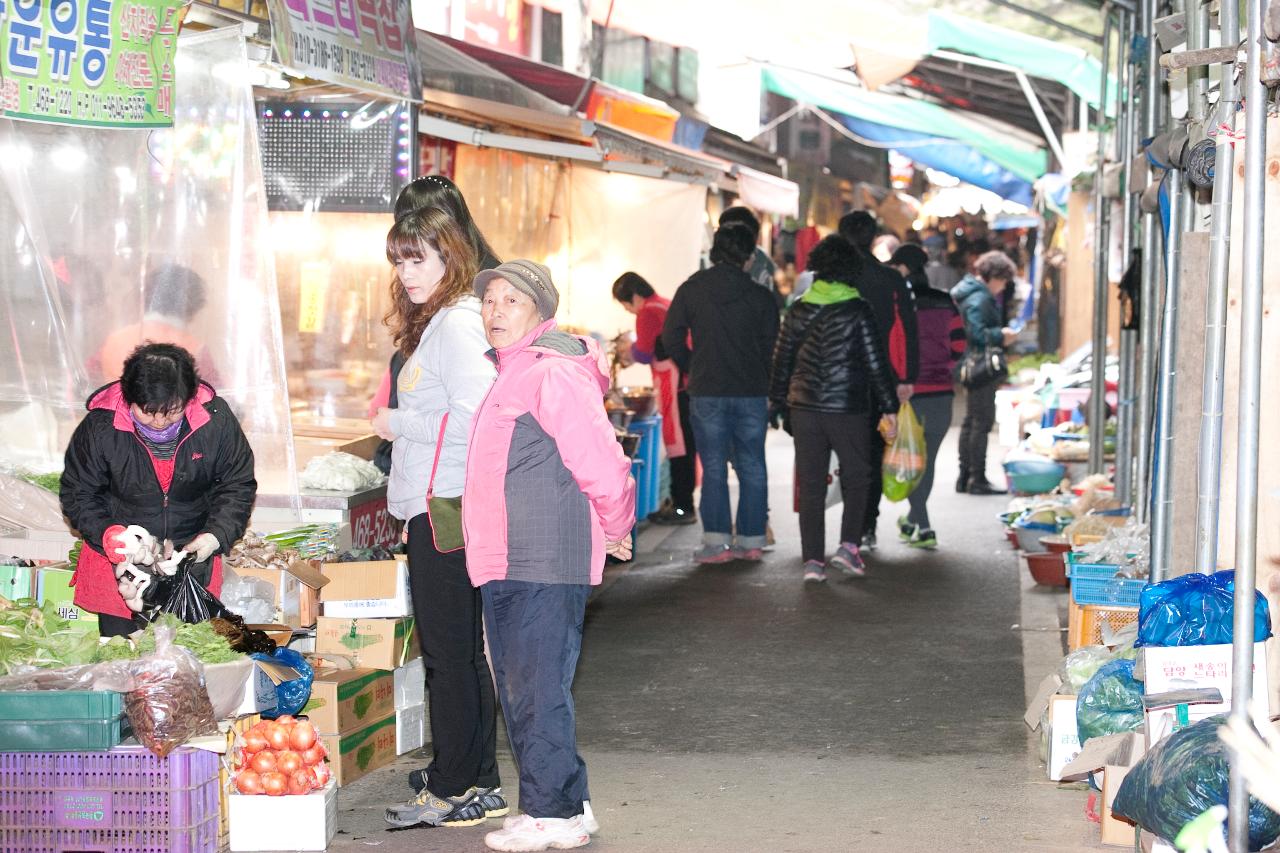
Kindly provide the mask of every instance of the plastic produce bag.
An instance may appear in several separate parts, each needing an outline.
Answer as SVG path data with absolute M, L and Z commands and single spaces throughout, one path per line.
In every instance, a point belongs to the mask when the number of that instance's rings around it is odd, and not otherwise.
M 299 714 L 310 698 L 314 672 L 311 666 L 299 652 L 287 648 L 277 648 L 271 655 L 253 654 L 253 658 L 276 663 L 293 668 L 301 674 L 298 679 L 282 682 L 276 686 L 277 706 L 274 712 L 264 712 L 262 716 L 272 718 L 287 714 L 294 715 Z
M 1232 643 L 1234 611 L 1234 571 L 1221 571 L 1210 575 L 1191 573 L 1146 586 L 1141 593 L 1137 646 L 1181 646 L 1227 644 Z M 1254 643 L 1264 641 L 1272 635 L 1268 603 L 1263 594 L 1255 589 Z
M 247 624 L 266 624 L 274 621 L 276 609 L 275 602 L 275 588 L 269 583 L 257 578 L 237 576 L 229 568 L 224 566 L 225 573 L 221 593 L 221 601 L 230 612 L 241 617 Z
M 1114 813 L 1163 838 L 1175 838 L 1184 826 L 1214 805 L 1226 805 L 1228 796 L 1229 748 L 1218 738 L 1218 728 L 1226 723 L 1226 716 L 1215 716 L 1191 725 L 1160 741 L 1128 773 L 1117 792 L 1113 806 Z M 1280 816 L 1255 798 L 1249 797 L 1249 850 L 1258 851 L 1280 836 Z
M 156 651 L 136 661 L 133 667 L 135 687 L 125 695 L 125 708 L 135 736 L 148 749 L 161 758 L 193 737 L 218 733 L 212 707 L 204 684 L 203 669 L 198 660 L 185 649 L 174 644 L 174 631 L 168 626 L 156 626 Z
M 222 602 L 205 588 L 192 572 L 192 561 L 190 557 L 181 563 L 173 577 L 157 577 L 144 594 L 144 601 L 155 606 L 142 614 L 153 621 L 160 613 L 169 613 L 190 624 L 196 624 L 216 617 L 226 618 L 231 615 Z
M 922 479 L 927 461 L 927 451 L 923 428 L 909 403 L 903 403 L 898 411 L 896 436 L 886 449 L 883 459 L 882 477 L 883 493 L 890 501 L 897 502 L 906 499 Z
M 1065 656 L 1056 671 L 1062 683 L 1059 692 L 1063 694 L 1078 695 L 1084 687 L 1103 666 L 1115 660 L 1127 658 L 1131 660 L 1136 657 L 1136 652 L 1131 644 L 1112 649 L 1104 645 L 1085 646 Z
M 384 475 L 374 463 L 360 458 L 348 453 L 336 451 L 313 457 L 308 463 L 299 478 L 299 485 L 305 488 L 342 491 L 358 491 L 380 484 L 384 479 Z
M 1080 690 L 1077 701 L 1077 724 L 1080 743 L 1084 743 L 1091 738 L 1117 733 L 1137 731 L 1143 725 L 1142 684 L 1133 678 L 1134 660 L 1120 659 L 1104 664 Z

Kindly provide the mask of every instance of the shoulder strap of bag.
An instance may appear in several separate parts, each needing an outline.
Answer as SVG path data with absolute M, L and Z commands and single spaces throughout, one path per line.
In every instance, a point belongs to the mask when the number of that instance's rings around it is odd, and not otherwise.
M 445 430 L 448 419 L 448 412 L 446 412 L 442 420 L 436 448 L 433 460 L 433 464 L 428 487 L 427 497 L 428 501 L 434 496 L 433 490 L 435 477 L 442 448 Z

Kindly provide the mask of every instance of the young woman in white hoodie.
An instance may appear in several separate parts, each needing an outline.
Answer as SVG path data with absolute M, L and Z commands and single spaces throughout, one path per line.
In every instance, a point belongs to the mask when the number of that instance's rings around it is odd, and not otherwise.
M 405 363 L 397 379 L 397 407 L 379 409 L 373 421 L 375 432 L 393 442 L 388 498 L 389 512 L 406 522 L 411 593 L 430 697 L 432 760 L 426 769 L 410 775 L 417 797 L 387 810 L 386 821 L 393 825 L 469 826 L 507 813 L 508 805 L 502 795 L 495 756 L 496 708 L 493 682 L 484 651 L 481 598 L 468 576 L 464 549 L 441 548 L 428 511 L 428 490 L 441 499 L 462 495 L 471 419 L 495 378 L 495 367 L 485 354 L 488 349 L 478 301 L 470 289 L 479 262 L 462 226 L 443 209 L 432 207 L 398 218 L 387 236 L 387 256 L 395 271 L 392 287 L 393 308 L 385 318 Z

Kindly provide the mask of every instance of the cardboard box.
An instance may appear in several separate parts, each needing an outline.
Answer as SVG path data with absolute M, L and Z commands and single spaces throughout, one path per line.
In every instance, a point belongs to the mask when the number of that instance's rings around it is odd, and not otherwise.
M 36 593 L 35 570 L 29 567 L 23 567 L 10 564 L 0 564 L 0 596 L 10 601 L 14 601 L 25 598 L 34 598 Z
M 396 709 L 396 755 L 401 755 L 420 748 L 425 744 L 428 724 L 427 707 L 424 703 L 403 709 Z
M 310 698 L 303 712 L 322 734 L 335 734 L 355 730 L 394 711 L 394 694 L 392 673 L 382 670 L 363 668 L 348 670 L 324 670 L 315 674 Z
M 280 624 L 294 628 L 309 628 L 314 626 L 319 615 L 320 589 L 329 582 L 328 578 L 310 563 L 298 559 L 290 563 L 287 570 L 230 567 L 237 575 L 258 579 L 270 584 L 274 590 L 276 606 L 280 614 Z
M 325 851 L 333 840 L 337 826 L 337 783 L 332 779 L 323 789 L 306 794 L 271 797 L 264 795 L 242 795 L 234 791 L 226 795 L 229 807 L 230 849 L 234 853 L 257 853 L 261 851 Z
M 1171 843 L 1145 830 L 1141 830 L 1139 836 L 1139 845 L 1143 853 L 1179 853 L 1176 847 Z
M 242 660 L 219 664 L 206 664 L 204 668 L 206 689 L 214 709 L 215 719 L 229 719 L 245 715 L 275 710 L 277 703 L 276 686 L 283 682 L 297 679 L 301 676 L 295 669 L 278 663 L 245 658 Z
M 316 631 L 316 655 L 323 661 L 326 655 L 331 654 L 350 661 L 353 666 L 387 670 L 393 670 L 420 656 L 420 646 L 414 631 L 414 619 L 352 619 L 321 616 L 318 621 Z
M 394 560 L 344 563 L 333 562 L 320 564 L 328 583 L 322 595 L 324 616 L 350 618 L 389 618 L 411 616 L 413 611 L 409 587 L 407 560 L 402 556 Z
M 1200 703 L 1187 706 L 1188 721 L 1193 723 L 1215 715 L 1229 713 L 1232 688 L 1232 647 L 1228 644 L 1170 647 L 1146 647 L 1142 649 L 1142 664 L 1145 678 L 1144 691 L 1148 695 L 1189 688 L 1218 688 L 1225 700 L 1221 703 Z M 1174 707 L 1147 712 L 1148 746 L 1175 730 L 1177 711 Z M 1255 643 L 1254 650 L 1253 692 L 1254 697 L 1269 697 L 1265 643 Z
M 1064 768 L 1081 751 L 1076 716 L 1076 696 L 1059 694 L 1052 697 L 1050 701 L 1049 726 L 1049 747 L 1048 778 L 1053 781 L 1062 781 Z
M 1101 820 L 1101 844 L 1130 848 L 1134 847 L 1137 829 L 1134 824 L 1114 816 L 1112 809 L 1115 797 L 1123 780 L 1127 775 L 1131 766 L 1113 765 L 1106 765 L 1103 772 L 1102 787 L 1103 810 Z
M 396 756 L 396 714 L 393 712 L 364 728 L 337 735 L 322 735 L 328 753 L 332 773 L 339 786 L 347 785 L 369 773 L 393 762 Z
M 84 610 L 73 603 L 74 590 L 70 584 L 74 572 L 70 569 L 58 568 L 40 568 L 36 574 L 36 600 L 42 605 L 47 601 L 57 602 L 57 610 L 60 616 L 87 631 L 97 631 L 98 623 L 97 614 Z
M 423 704 L 426 700 L 425 667 L 422 659 L 418 658 L 396 669 L 394 673 L 395 709 L 398 710 Z

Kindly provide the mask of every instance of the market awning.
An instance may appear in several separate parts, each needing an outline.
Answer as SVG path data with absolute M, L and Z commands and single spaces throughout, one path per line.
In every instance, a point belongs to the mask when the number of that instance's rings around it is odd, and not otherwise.
M 762 82 L 767 89 L 795 101 L 836 113 L 835 119 L 865 142 L 884 148 L 893 148 L 921 163 L 1018 202 L 1030 205 L 1033 182 L 1047 171 L 1046 151 L 1019 138 L 1023 135 L 1011 127 L 1002 134 L 999 129 L 936 104 L 910 98 L 867 91 L 851 81 L 766 66 L 762 71 Z
M 799 187 L 795 182 L 764 173 L 745 166 L 738 165 L 733 167 L 733 174 L 737 180 L 739 199 L 746 205 L 762 212 L 786 216 L 799 216 Z

